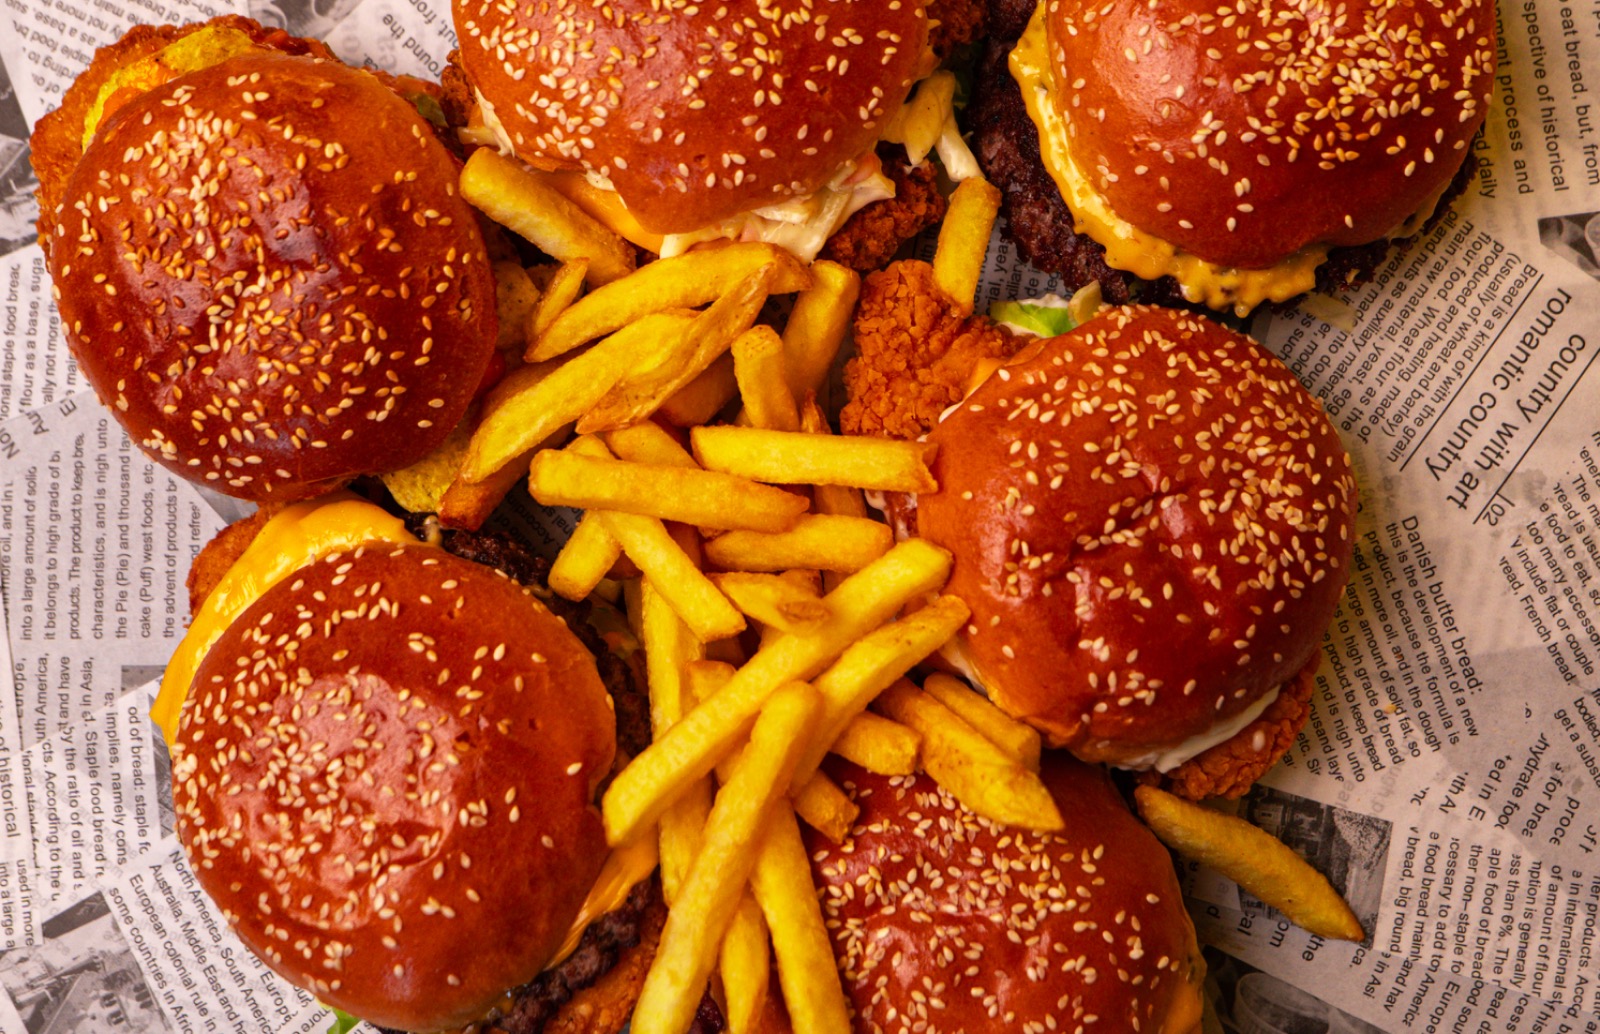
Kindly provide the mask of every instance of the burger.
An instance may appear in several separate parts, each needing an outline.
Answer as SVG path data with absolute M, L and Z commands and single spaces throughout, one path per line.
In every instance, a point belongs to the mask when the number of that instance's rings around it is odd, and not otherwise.
M 887 171 L 878 151 L 914 84 L 935 69 L 938 58 L 981 30 L 983 10 L 979 0 L 935 0 L 933 18 L 922 0 L 836 0 L 822 9 L 801 0 L 744 0 L 702 5 L 662 4 L 653 0 L 612 0 L 602 8 L 576 3 L 503 4 L 486 0 L 454 0 L 461 88 L 486 141 L 557 178 L 579 203 L 646 249 L 667 256 L 716 238 L 771 240 L 810 260 L 855 212 L 900 195 L 900 205 L 858 221 L 836 255 L 859 265 L 887 261 L 902 240 L 942 217 L 944 206 L 927 163 L 890 158 Z M 964 155 L 956 175 L 977 174 L 976 165 L 953 128 L 939 148 L 949 161 Z
M 136 443 L 173 473 L 243 499 L 283 502 L 316 495 L 364 474 L 403 468 L 436 448 L 462 418 L 491 362 L 497 334 L 494 280 L 475 215 L 455 191 L 459 165 L 417 106 L 438 108 L 425 84 L 347 68 L 323 46 L 233 16 L 197 25 L 136 28 L 97 57 L 33 134 L 32 150 L 40 184 L 40 232 L 67 341 L 87 378 Z
M 1001 827 L 973 815 L 925 776 L 884 777 L 842 764 L 833 772 L 862 810 L 849 836 L 839 845 L 811 835 L 813 870 L 857 1031 L 1105 1030 L 1184 1034 L 1200 1031 L 1203 964 L 1170 858 L 1156 838 L 1129 812 L 1104 772 L 1058 754 L 1046 757 L 1040 774 L 1070 822 L 1060 834 L 1041 834 Z
M 1335 8 L 1309 0 L 1219 8 L 1186 0 L 1125 4 L 996 0 L 992 39 L 980 68 L 973 115 L 979 161 L 1003 192 L 1012 235 L 1029 261 L 1077 286 L 1098 279 L 1110 300 L 1172 300 L 1245 314 L 1256 305 L 1346 286 L 1371 274 L 1393 241 L 1415 234 L 1470 177 L 1469 144 L 1485 120 L 1496 63 L 1496 12 L 1490 0 L 1356 2 Z
M 955 559 L 948 588 L 970 606 L 973 616 L 944 657 L 1000 705 L 1082 759 L 1148 772 L 1191 798 L 1240 795 L 1287 750 L 1307 718 L 1323 637 L 1350 574 L 1357 492 L 1349 457 L 1320 405 L 1281 362 L 1252 340 L 1204 317 L 1158 306 L 1110 308 L 1067 333 L 1048 339 L 1005 338 L 1010 357 L 968 362 L 969 376 L 994 371 L 926 429 L 940 490 L 889 507 L 903 527 L 951 551 Z M 886 384 L 883 371 L 908 365 L 904 353 L 886 354 L 880 287 L 869 277 L 857 334 L 870 348 L 847 371 L 846 431 L 907 425 L 909 418 L 868 397 Z M 919 325 L 917 335 L 938 339 L 940 330 Z M 930 379 L 915 368 L 905 379 Z
M 194 570 L 195 620 L 165 679 L 154 715 L 170 742 L 178 833 L 197 879 L 242 941 L 280 975 L 331 1005 L 389 1030 L 437 1032 L 483 1023 L 483 1030 L 536 1034 L 558 1019 L 574 1030 L 615 1033 L 625 1023 L 663 918 L 650 843 L 609 854 L 595 801 L 620 754 L 641 749 L 648 736 L 647 707 L 587 612 L 550 596 L 534 561 L 507 539 L 455 532 L 438 544 L 419 539 L 383 510 L 345 493 L 235 525 L 206 548 Z

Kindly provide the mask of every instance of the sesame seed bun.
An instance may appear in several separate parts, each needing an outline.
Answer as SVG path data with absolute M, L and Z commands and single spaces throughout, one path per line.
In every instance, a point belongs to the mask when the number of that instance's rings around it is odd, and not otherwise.
M 1314 0 L 1216 5 L 1195 0 L 1154 0 L 1143 4 L 1042 3 L 1039 13 L 1048 43 L 1048 102 L 1066 126 L 1065 152 L 1120 219 L 1218 267 L 1246 269 L 1272 268 L 1307 246 L 1354 246 L 1393 236 L 1420 212 L 1425 219 L 1465 158 L 1488 109 L 1495 64 L 1495 12 L 1490 1 L 1354 0 L 1334 8 Z M 1056 165 L 1050 170 L 1058 180 L 1073 173 Z
M 923 0 L 728 0 L 714 5 L 655 0 L 610 0 L 603 9 L 573 0 L 508 5 L 493 0 L 453 0 L 463 70 L 519 157 L 538 168 L 581 170 L 607 178 L 644 228 L 661 233 L 690 232 L 745 211 L 817 191 L 845 164 L 869 152 L 903 101 L 923 64 L 928 29 Z
M 1056 754 L 1046 757 L 1040 774 L 1070 821 L 1062 834 L 1041 834 L 1001 827 L 973 815 L 925 776 L 886 778 L 841 763 L 835 773 L 862 811 L 848 838 L 838 846 L 807 830 L 815 877 L 857 1031 L 1041 1031 L 1106 1030 L 1177 1034 L 1200 1031 L 1203 964 L 1168 853 L 1125 807 L 1104 772 Z
M 437 446 L 462 417 L 493 353 L 496 331 L 493 280 L 475 218 L 456 190 L 458 165 L 413 106 L 370 73 L 269 47 L 238 54 L 140 93 L 108 114 L 69 171 L 72 133 L 81 141 L 85 108 L 76 105 L 60 122 L 39 129 L 52 138 L 41 230 L 69 346 L 101 398 L 146 452 L 180 475 L 241 498 L 284 501 L 319 494 L 358 475 L 405 467 Z M 140 48 L 102 51 L 86 81 L 97 93 L 110 68 L 154 52 Z
M 1252 340 L 1205 318 L 1151 306 L 1111 309 L 1069 333 L 1040 343 L 991 377 L 930 433 L 940 491 L 918 499 L 919 534 L 955 553 L 950 588 L 973 609 L 959 652 L 996 703 L 1085 759 L 1166 771 L 1203 747 L 1194 740 L 1253 717 L 1314 658 L 1349 575 L 1357 495 L 1348 455 L 1319 405 L 1281 362 Z
M 533 977 L 555 953 L 599 871 L 607 850 L 594 794 L 614 763 L 614 718 L 592 657 L 566 626 L 516 583 L 492 570 L 426 546 L 374 545 L 318 559 L 261 595 L 216 641 L 199 670 L 179 724 L 172 771 L 179 833 L 198 879 L 243 941 L 285 978 L 334 1005 L 383 1027 L 434 1032 L 479 1019 L 513 987 Z

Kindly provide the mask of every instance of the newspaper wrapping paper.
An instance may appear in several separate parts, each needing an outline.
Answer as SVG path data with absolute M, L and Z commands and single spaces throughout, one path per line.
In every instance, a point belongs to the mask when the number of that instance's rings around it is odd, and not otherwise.
M 1211 969 L 1210 992 L 1225 1031 L 1600 1031 L 1600 453 L 1600 19 L 1600 0 L 1505 0 L 1500 14 L 1501 65 L 1473 186 L 1431 233 L 1389 260 L 1372 283 L 1344 299 L 1256 317 L 1251 329 L 1322 398 L 1356 461 L 1363 493 L 1352 583 L 1328 636 L 1312 719 L 1287 758 L 1240 805 L 1240 812 L 1303 852 L 1344 891 L 1370 933 L 1364 945 L 1325 942 L 1298 929 L 1218 875 L 1192 866 L 1182 874 Z M 65 351 L 38 245 L 26 135 L 101 46 L 137 22 L 186 21 L 234 11 L 329 41 L 345 59 L 435 76 L 456 40 L 441 0 L 6 0 L 0 43 L 0 582 L 8 633 L 0 647 L 14 680 L 13 702 L 0 711 L 0 1032 L 327 1031 L 332 1015 L 264 969 L 227 931 L 187 870 L 174 837 L 166 752 L 145 711 L 188 614 L 183 579 L 198 548 L 243 507 L 173 479 L 142 457 L 89 393 Z M 997 234 L 986 263 L 984 301 L 1039 294 L 1058 286 L 1020 262 Z M 549 550 L 571 532 L 571 513 L 547 513 L 521 499 L 506 520 Z

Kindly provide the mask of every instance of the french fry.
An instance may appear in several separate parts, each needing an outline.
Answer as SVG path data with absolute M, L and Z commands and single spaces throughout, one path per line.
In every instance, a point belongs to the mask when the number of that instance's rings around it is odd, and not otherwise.
M 547 578 L 550 589 L 564 598 L 575 601 L 585 599 L 610 571 L 622 554 L 621 544 L 605 529 L 599 517 L 585 514 L 551 565 Z
M 910 728 L 869 711 L 864 711 L 855 715 L 832 742 L 831 752 L 868 770 L 885 776 L 903 776 L 915 773 L 920 757 L 921 735 Z
M 519 456 L 481 482 L 467 482 L 461 476 L 459 470 L 439 501 L 438 514 L 441 524 L 450 528 L 477 530 L 484 524 L 523 475 L 524 463 Z
M 952 195 L 947 213 L 941 226 L 933 264 L 935 282 L 954 301 L 961 315 L 971 315 L 990 238 L 1001 201 L 1000 190 L 981 178 L 972 178 L 959 184 Z
M 806 632 L 816 629 L 829 615 L 828 606 L 813 588 L 803 587 L 787 577 L 769 574 L 734 572 L 710 575 L 711 579 L 742 613 L 766 626 L 785 632 Z
M 743 617 L 706 577 L 670 535 L 659 519 L 631 514 L 595 510 L 603 526 L 620 542 L 625 553 L 657 588 L 701 641 L 709 641 L 737 634 L 746 627 Z
M 689 453 L 672 434 L 653 421 L 644 421 L 637 424 L 604 433 L 602 437 L 609 448 L 619 458 L 633 462 L 698 469 L 698 465 Z
M 663 346 L 663 338 L 672 339 L 688 326 L 690 319 L 678 314 L 654 314 L 608 337 L 589 350 L 561 364 L 524 366 L 512 372 L 491 392 L 463 464 L 461 479 L 470 482 L 483 482 L 539 445 L 563 426 L 585 415 L 640 358 Z
M 1041 752 L 1041 737 L 1038 731 L 1006 714 L 985 697 L 954 677 L 939 672 L 929 675 L 923 687 L 924 691 L 964 719 L 994 744 L 1011 754 L 1031 771 L 1038 772 Z
M 859 807 L 822 772 L 814 772 L 802 785 L 796 780 L 791 802 L 801 818 L 835 843 L 842 841 L 859 814 Z M 690 662 L 685 671 L 685 699 L 696 704 L 709 698 L 730 681 L 736 669 L 729 664 L 706 660 Z M 719 779 L 726 781 L 731 774 L 737 757 L 736 752 L 718 762 L 716 769 Z
M 812 490 L 815 513 L 864 518 L 868 517 L 868 511 L 861 490 L 847 486 L 825 485 L 815 485 Z M 801 407 L 801 430 L 810 434 L 829 435 L 832 430 L 814 396 L 808 395 Z
M 675 257 L 653 261 L 622 281 L 607 283 L 568 307 L 531 346 L 529 361 L 540 361 L 560 355 L 586 342 L 609 334 L 651 313 L 676 308 L 697 308 L 727 294 L 737 283 L 761 269 L 772 268 L 773 278 L 767 289 L 773 293 L 793 293 L 808 288 L 812 278 L 804 266 L 784 249 L 765 243 L 737 243 L 718 248 L 699 249 Z
M 1283 842 L 1245 820 L 1197 805 L 1149 785 L 1135 789 L 1135 800 L 1141 816 L 1163 842 L 1188 859 L 1210 866 L 1309 932 L 1325 938 L 1359 942 L 1365 939 L 1365 930 L 1351 908 L 1327 879 Z
M 688 385 L 730 347 L 734 340 L 754 323 L 767 297 L 768 287 L 774 275 L 772 267 L 764 267 L 736 283 L 730 290 L 699 315 L 682 334 L 666 342 L 655 358 L 637 363 L 577 422 L 580 434 L 609 430 L 639 422 L 653 415 L 669 398 Z
M 781 807 L 774 810 L 761 834 L 749 883 L 769 926 L 782 992 L 795 1034 L 850 1034 L 850 1019 L 831 943 L 814 886 L 808 857 L 794 816 Z
M 826 598 L 832 616 L 811 635 L 784 635 L 750 659 L 714 697 L 697 706 L 618 774 L 605 794 L 602 806 L 608 840 L 615 845 L 631 840 L 658 818 L 665 807 L 696 779 L 705 775 L 740 741 L 764 701 L 783 683 L 816 675 L 849 646 L 896 614 L 903 605 L 941 587 L 950 573 L 951 554 L 923 540 L 908 540 L 848 579 Z
M 735 365 L 731 354 L 723 354 L 693 380 L 665 401 L 658 411 L 658 416 L 675 427 L 692 427 L 707 423 L 732 402 L 738 393 Z
M 760 1030 L 758 1023 L 765 1006 L 771 966 L 767 925 L 753 895 L 747 890 L 739 902 L 720 947 L 719 966 L 727 1008 L 726 1023 L 729 1034 L 755 1034 Z
M 649 690 L 652 732 L 654 736 L 664 735 L 697 701 L 687 683 L 687 672 L 696 664 L 704 663 L 704 646 L 693 635 L 654 583 L 645 579 L 640 590 L 638 606 L 640 617 L 639 637 L 645 652 L 647 686 Z
M 753 427 L 776 430 L 799 431 L 799 418 L 795 401 L 786 379 L 783 341 L 770 326 L 757 325 L 739 336 L 730 348 L 734 361 L 736 378 L 745 413 Z
M 816 772 L 792 794 L 792 803 L 796 814 L 813 828 L 835 843 L 839 843 L 846 837 L 859 814 L 859 807 L 824 773 Z
M 861 286 L 861 277 L 853 270 L 826 259 L 812 263 L 813 286 L 798 295 L 783 332 L 786 377 L 797 404 L 809 395 L 820 395 L 828 382 L 828 376 L 850 326 Z
M 680 1034 L 688 1028 L 717 960 L 717 950 L 755 865 L 754 844 L 786 790 L 805 730 L 818 706 L 816 694 L 803 685 L 791 684 L 774 693 L 762 709 L 732 777 L 717 795 L 705 827 L 701 848 L 663 929 L 655 959 L 641 989 L 632 1022 L 635 1034 Z
M 1042 831 L 1058 831 L 1065 827 L 1060 812 L 1040 778 L 938 701 L 902 679 L 879 695 L 873 706 L 882 713 L 916 730 L 923 736 L 923 766 L 930 776 L 973 812 L 1003 825 Z
M 904 618 L 871 631 L 845 650 L 833 664 L 813 680 L 813 685 L 823 697 L 825 709 L 798 767 L 802 782 L 815 770 L 849 721 L 863 710 L 883 691 L 955 635 L 970 615 L 970 609 L 955 596 L 942 596 Z
M 556 267 L 543 287 L 538 303 L 528 315 L 524 328 L 524 343 L 529 344 L 538 340 L 558 316 L 574 303 L 581 293 L 587 277 L 589 261 L 581 258 L 561 263 Z
M 497 222 L 520 234 L 557 260 L 589 259 L 589 278 L 597 284 L 606 284 L 626 277 L 636 269 L 633 249 L 622 238 L 543 182 L 517 162 L 500 154 L 493 148 L 479 148 L 468 159 L 461 172 L 460 187 L 463 198 Z
M 686 671 L 699 662 L 705 650 L 652 583 L 639 578 L 636 599 L 629 601 L 629 617 L 637 615 L 636 634 L 644 648 L 653 737 L 662 735 L 683 717 L 694 700 L 686 684 Z M 659 825 L 660 859 L 663 894 L 669 905 L 674 902 L 698 850 L 703 827 L 711 805 L 712 793 L 709 779 L 701 779 L 662 815 Z
M 703 468 L 739 474 L 758 481 L 777 484 L 842 485 L 866 489 L 920 493 L 935 491 L 938 486 L 924 462 L 930 447 L 920 442 L 853 436 L 844 437 L 727 426 L 695 427 L 691 433 L 691 451 Z
M 497 260 L 492 265 L 496 281 L 496 309 L 499 320 L 499 330 L 495 348 L 503 351 L 524 345 L 527 318 L 537 306 L 541 295 L 528 273 L 518 262 L 510 260 Z
M 645 229 L 621 201 L 618 192 L 594 185 L 581 170 L 552 172 L 534 171 L 535 175 L 599 221 L 627 240 L 648 252 L 660 254 L 663 244 L 663 235 Z
M 717 568 L 758 572 L 784 571 L 793 568 L 809 568 L 839 572 L 854 572 L 886 553 L 893 543 L 893 532 L 888 526 L 869 519 L 808 514 L 800 516 L 789 530 L 780 532 L 731 531 L 706 543 L 707 562 Z
M 532 458 L 528 485 L 533 498 L 544 505 L 625 512 L 718 529 L 733 528 L 775 532 L 790 529 L 809 506 L 809 500 L 781 489 L 718 472 L 586 457 L 563 451 L 542 450 Z

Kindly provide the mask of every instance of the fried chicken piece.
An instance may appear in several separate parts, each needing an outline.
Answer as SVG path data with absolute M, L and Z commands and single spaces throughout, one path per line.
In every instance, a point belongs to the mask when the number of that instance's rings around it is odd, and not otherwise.
M 850 399 L 841 415 L 842 430 L 846 433 L 914 439 L 935 425 L 941 413 L 964 396 L 975 368 L 983 359 L 1007 359 L 1027 342 L 982 316 L 963 317 L 955 304 L 936 283 L 931 265 L 918 261 L 902 261 L 866 278 L 854 322 L 856 354 L 846 366 L 845 379 Z
M 1323 657 L 1319 650 L 1294 679 L 1282 687 L 1278 696 L 1259 717 L 1230 739 L 1205 751 L 1163 776 L 1153 772 L 1145 774 L 1142 781 L 1159 786 L 1178 796 L 1195 801 L 1216 797 L 1235 798 L 1242 796 L 1289 748 L 1309 717 L 1311 696 L 1315 687 L 1315 676 Z
M 895 183 L 896 197 L 871 203 L 850 217 L 825 245 L 820 256 L 860 272 L 876 270 L 887 264 L 906 241 L 943 219 L 948 203 L 938 189 L 933 162 L 925 161 L 915 168 L 907 163 L 903 149 L 897 145 L 879 145 L 879 155 L 885 174 Z

